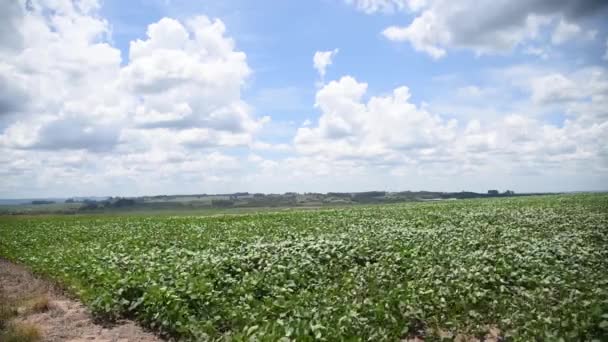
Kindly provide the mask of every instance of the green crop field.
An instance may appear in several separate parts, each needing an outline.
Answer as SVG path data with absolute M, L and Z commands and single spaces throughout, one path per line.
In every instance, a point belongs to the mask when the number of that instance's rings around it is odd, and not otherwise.
M 549 340 L 608 340 L 608 195 L 569 195 L 537 197 L 451 201 L 317 210 L 207 217 L 183 216 L 90 216 L 0 217 L 0 255 L 62 283 L 103 318 L 130 317 L 173 338 L 200 340 L 233 339 L 282 340 L 397 340 L 424 334 L 427 340 L 439 339 L 438 334 L 481 336 L 491 328 L 498 328 L 503 336 L 514 341 Z

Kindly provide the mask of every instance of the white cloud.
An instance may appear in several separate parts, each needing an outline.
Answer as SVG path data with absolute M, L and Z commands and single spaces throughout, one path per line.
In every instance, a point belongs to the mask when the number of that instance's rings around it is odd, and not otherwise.
M 183 186 L 181 172 L 193 172 L 200 166 L 200 176 L 221 177 L 225 169 L 213 165 L 226 164 L 219 156 L 231 157 L 224 153 L 231 147 L 252 145 L 257 130 L 270 118 L 255 118 L 250 107 L 241 97 L 241 91 L 251 72 L 244 53 L 235 49 L 234 41 L 226 35 L 226 28 L 220 20 L 199 16 L 183 22 L 168 18 L 164 18 L 148 26 L 146 38 L 131 42 L 128 59 L 123 62 L 120 51 L 112 45 L 110 24 L 98 15 L 99 5 L 98 1 L 34 1 L 18 3 L 18 10 L 10 11 L 19 25 L 22 43 L 0 51 L 0 114 L 3 118 L 0 134 L 0 152 L 17 158 L 12 169 L 22 171 L 0 181 L 0 190 L 13 189 L 28 178 L 41 189 L 61 183 L 53 177 L 70 175 L 78 186 L 88 185 L 85 174 L 96 174 L 101 183 L 122 182 L 117 177 L 125 175 L 125 181 L 136 187 L 153 184 L 159 175 L 176 178 L 173 187 Z M 71 153 L 87 155 L 80 167 L 68 166 Z
M 121 70 L 121 80 L 127 89 L 138 97 L 135 119 L 136 123 L 143 127 L 198 127 L 235 133 L 254 132 L 260 124 L 251 117 L 249 106 L 240 99 L 241 88 L 250 72 L 244 52 L 234 51 L 234 43 L 231 38 L 225 37 L 225 25 L 219 20 L 211 20 L 202 15 L 189 20 L 185 26 L 176 20 L 165 18 L 149 26 L 146 40 L 138 40 L 131 43 L 129 57 L 129 64 Z
M 409 41 L 416 51 L 421 51 L 425 52 L 435 59 L 441 58 L 446 54 L 446 50 L 440 47 L 448 45 L 451 39 L 451 35 L 443 23 L 439 19 L 435 13 L 431 11 L 425 11 L 422 15 L 418 16 L 409 26 L 405 27 L 392 26 L 385 29 L 382 33 L 389 40 L 398 42 Z
M 535 102 L 542 103 L 567 101 L 577 99 L 581 97 L 578 86 L 574 82 L 563 75 L 558 73 L 545 75 L 531 79 L 532 93 L 532 98 Z
M 396 88 L 391 95 L 371 97 L 367 102 L 363 98 L 367 90 L 367 84 L 358 82 L 350 76 L 344 76 L 340 80 L 330 82 L 317 92 L 316 105 L 322 113 L 317 127 L 303 127 L 299 128 L 294 140 L 295 145 L 299 152 L 307 154 L 325 155 L 332 158 L 395 158 L 402 151 L 420 153 L 427 149 L 439 148 L 454 135 L 455 122 L 445 121 L 409 103 L 410 93 L 407 87 Z
M 106 38 L 110 35 L 109 23 L 95 15 L 98 5 L 96 1 L 48 3 L 34 1 L 24 18 L 23 35 L 27 48 L 16 54 L 3 54 L 1 68 L 5 69 L 4 82 L 16 85 L 31 101 L 28 110 L 15 125 L 28 125 L 39 128 L 15 136 L 18 129 L 7 129 L 1 137 L 6 144 L 23 148 L 74 149 L 100 150 L 113 148 L 118 143 L 121 130 L 132 128 L 163 128 L 175 130 L 176 141 L 189 142 L 209 137 L 211 145 L 249 144 L 252 135 L 263 122 L 252 117 L 250 108 L 240 97 L 241 90 L 250 72 L 244 52 L 235 51 L 233 39 L 225 36 L 225 25 L 219 20 L 200 16 L 188 20 L 185 25 L 173 19 L 165 18 L 148 26 L 147 39 L 132 41 L 126 66 L 121 66 L 120 51 L 112 46 Z M 3 112 L 13 109 L 10 103 L 2 103 Z
M 291 145 L 283 143 L 274 144 L 261 141 L 255 141 L 249 146 L 254 150 L 279 151 L 283 152 L 287 152 L 291 150 L 292 149 Z
M 559 22 L 552 35 L 551 40 L 553 44 L 558 45 L 575 38 L 580 35 L 582 31 L 581 27 L 573 23 L 569 23 L 562 18 Z
M 603 57 L 604 60 L 608 60 L 608 37 L 606 40 L 606 50 Z
M 519 71 L 515 70 L 503 72 L 501 77 L 519 79 L 524 76 L 524 81 L 518 85 L 523 91 L 529 91 L 532 103 L 523 105 L 530 107 L 537 106 L 541 109 L 540 113 L 560 111 L 586 124 L 597 123 L 603 123 L 608 117 L 608 80 L 608 72 L 605 68 L 597 67 L 586 67 L 571 71 L 552 71 L 542 72 L 524 69 Z
M 554 18 L 563 18 L 553 36 L 554 43 L 558 44 L 578 34 L 581 29 L 574 21 L 594 14 L 605 7 L 607 3 L 590 0 L 573 3 L 565 0 L 546 0 L 529 2 L 504 0 L 494 1 L 458 1 L 437 0 L 431 1 L 407 26 L 390 26 L 382 32 L 387 39 L 399 42 L 408 41 L 416 51 L 425 52 L 435 59 L 445 57 L 449 48 L 469 49 L 478 54 L 489 54 L 509 52 L 522 43 L 539 39 L 541 29 L 551 23 Z M 468 20 L 464 18 L 475 18 L 475 20 Z
M 567 177 L 587 172 L 596 175 L 608 172 L 608 156 L 602 136 L 608 133 L 608 96 L 608 78 L 604 69 L 592 68 L 567 74 L 539 69 L 521 84 L 521 89 L 530 92 L 530 99 L 521 108 L 544 108 L 540 111 L 551 112 L 554 104 L 561 103 L 568 117 L 563 123 L 550 123 L 531 113 L 502 111 L 497 117 L 487 117 L 481 107 L 472 106 L 471 119 L 459 121 L 446 118 L 429 111 L 427 106 L 417 106 L 411 103 L 409 89 L 405 87 L 398 87 L 389 94 L 366 99 L 367 85 L 347 76 L 327 84 L 316 93 L 316 102 L 321 114 L 317 126 L 300 126 L 293 142 L 302 160 L 315 158 L 321 169 L 333 175 L 346 165 L 361 174 L 378 175 L 388 172 L 387 178 L 411 176 L 421 175 L 427 178 L 449 179 L 454 176 L 501 174 L 511 178 L 518 174 L 557 175 Z M 457 106 L 459 99 L 472 102 L 494 97 L 493 101 L 509 101 L 494 95 L 520 85 L 510 84 L 509 74 L 504 76 L 503 88 L 484 88 L 474 85 L 460 87 L 452 103 Z M 504 103 L 496 102 L 493 107 L 502 108 Z M 288 167 L 281 163 L 277 168 Z
M 28 102 L 17 107 L 3 104 L 5 114 L 9 115 L 14 113 L 11 109 L 20 112 L 16 126 L 23 125 L 34 128 L 26 131 L 8 128 L 0 138 L 7 144 L 24 148 L 78 148 L 105 149 L 116 143 L 117 134 L 112 131 L 120 127 L 127 114 L 127 98 L 120 93 L 118 82 L 121 59 L 119 51 L 104 41 L 109 34 L 108 22 L 89 13 L 96 8 L 69 2 L 57 3 L 54 12 L 49 13 L 43 2 L 31 1 L 29 10 L 21 9 L 20 14 L 23 48 L 0 54 L 0 64 L 5 81 L 23 96 L 12 99 L 20 102 L 26 97 Z
M 605 68 L 596 66 L 564 68 L 559 68 L 541 63 L 531 64 L 515 65 L 505 68 L 493 68 L 481 72 L 481 77 L 487 86 L 448 84 L 451 96 L 441 96 L 431 101 L 430 109 L 439 113 L 452 115 L 457 114 L 458 118 L 474 119 L 482 116 L 492 120 L 497 120 L 511 113 L 518 113 L 533 118 L 540 119 L 557 115 L 565 115 L 587 123 L 596 122 L 603 122 L 608 111 L 604 108 L 608 100 L 608 72 Z M 464 96 L 465 90 L 472 86 L 478 88 L 481 93 L 479 97 Z M 456 88 L 456 93 L 450 90 Z
M 403 11 L 407 10 L 416 11 L 420 9 L 425 6 L 427 0 L 345 0 L 346 3 L 350 5 L 354 5 L 357 9 L 367 14 L 371 14 L 379 12 L 386 13 L 391 13 Z
M 316 51 L 313 57 L 313 65 L 319 74 L 322 80 L 324 78 L 326 71 L 327 67 L 332 64 L 332 60 L 339 51 L 340 50 L 336 48 L 336 49 L 328 51 Z

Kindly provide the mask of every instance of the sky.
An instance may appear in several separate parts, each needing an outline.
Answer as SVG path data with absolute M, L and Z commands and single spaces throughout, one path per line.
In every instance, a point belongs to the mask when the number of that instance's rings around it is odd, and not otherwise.
M 161 0 L 0 0 L 0 198 L 107 196 L 248 192 L 275 193 L 386 190 L 483 191 L 495 189 L 523 192 L 596 191 L 608 188 L 608 2 L 600 0 L 312 0 L 305 1 L 235 0 L 211 1 Z

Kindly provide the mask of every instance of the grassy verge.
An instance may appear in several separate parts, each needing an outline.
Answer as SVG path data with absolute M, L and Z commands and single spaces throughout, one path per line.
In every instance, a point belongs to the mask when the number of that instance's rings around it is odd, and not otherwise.
M 20 316 L 43 312 L 50 310 L 50 301 L 47 295 L 37 295 L 27 294 L 14 298 L 9 298 L 0 288 L 0 341 L 7 342 L 29 342 L 40 341 L 43 337 L 40 329 L 37 325 L 30 323 L 17 321 L 17 318 Z
M 20 306 L 19 301 L 10 299 L 0 293 L 0 341 L 7 342 L 32 342 L 41 340 L 42 336 L 40 330 L 36 325 L 28 323 L 16 322 L 14 320 L 18 315 Z M 48 309 L 48 298 L 44 297 L 30 299 L 30 302 L 25 303 L 25 307 L 27 311 L 34 312 L 44 311 Z

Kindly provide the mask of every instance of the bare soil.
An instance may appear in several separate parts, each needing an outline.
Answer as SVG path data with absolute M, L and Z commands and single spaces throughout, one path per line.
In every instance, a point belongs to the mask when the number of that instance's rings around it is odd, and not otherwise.
M 0 292 L 4 298 L 14 303 L 23 303 L 18 309 L 18 315 L 13 322 L 33 324 L 38 327 L 42 334 L 42 341 L 61 341 L 82 342 L 86 341 L 123 342 L 131 341 L 148 342 L 163 341 L 160 338 L 136 325 L 133 321 L 124 320 L 110 326 L 102 325 L 95 323 L 89 310 L 81 303 L 67 296 L 50 282 L 37 277 L 25 268 L 7 261 L 0 259 Z M 48 298 L 48 308 L 32 310 L 27 307 L 27 302 L 38 301 L 42 298 L 44 302 Z

